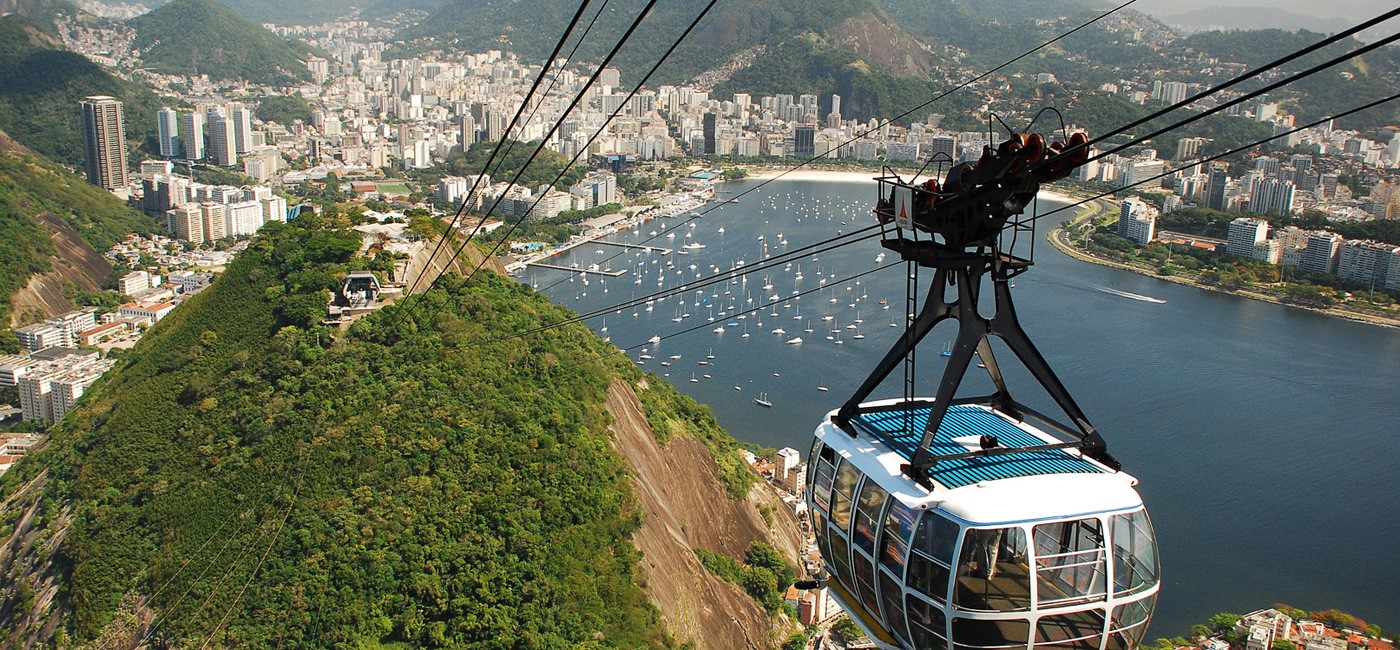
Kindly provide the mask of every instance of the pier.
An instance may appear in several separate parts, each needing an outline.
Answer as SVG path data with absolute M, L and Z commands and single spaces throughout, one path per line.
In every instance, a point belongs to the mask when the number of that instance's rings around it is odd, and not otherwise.
M 624 270 L 603 269 L 566 266 L 534 261 L 526 265 L 572 272 L 585 273 L 613 277 L 620 277 L 628 272 Z

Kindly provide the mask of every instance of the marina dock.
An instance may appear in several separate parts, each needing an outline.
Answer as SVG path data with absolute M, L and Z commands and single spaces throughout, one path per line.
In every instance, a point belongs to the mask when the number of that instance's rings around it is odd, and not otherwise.
M 611 277 L 620 277 L 628 272 L 625 270 L 621 270 L 590 268 L 574 267 L 546 263 L 544 262 L 535 261 L 527 263 L 528 266 L 535 266 L 539 267 L 572 272 L 586 273 L 606 276 Z

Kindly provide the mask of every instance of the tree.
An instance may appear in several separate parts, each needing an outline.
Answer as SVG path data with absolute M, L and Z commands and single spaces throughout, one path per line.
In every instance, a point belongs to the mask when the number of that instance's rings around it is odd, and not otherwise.
M 1193 638 L 1207 637 L 1212 635 L 1213 631 L 1208 625 L 1198 624 L 1191 627 L 1191 634 Z
M 1241 615 L 1227 612 L 1223 612 L 1210 617 L 1207 622 L 1211 629 L 1220 632 L 1232 629 L 1238 621 L 1242 618 Z
M 864 636 L 863 632 L 860 629 L 849 616 L 842 616 L 831 626 L 830 631 L 835 634 L 848 643 Z
M 1296 644 L 1287 639 L 1278 638 L 1274 640 L 1271 645 L 1271 650 L 1298 650 Z

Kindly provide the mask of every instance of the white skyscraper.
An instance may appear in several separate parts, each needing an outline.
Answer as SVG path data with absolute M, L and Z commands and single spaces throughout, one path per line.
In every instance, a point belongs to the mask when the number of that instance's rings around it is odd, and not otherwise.
M 182 115 L 181 119 L 183 136 L 180 141 L 184 157 L 188 160 L 202 160 L 205 156 L 205 115 L 197 110 Z
M 223 107 L 210 107 L 206 115 L 208 124 L 209 158 L 212 164 L 225 167 L 237 164 L 238 160 L 233 124 L 224 111 Z
M 1267 238 L 1270 223 L 1266 221 L 1244 217 L 1240 217 L 1232 221 L 1228 228 L 1226 252 L 1233 255 L 1248 257 L 1252 257 L 1257 246 Z
M 157 115 L 158 125 L 158 143 L 160 156 L 167 159 L 180 157 L 182 152 L 181 144 L 179 138 L 179 114 L 174 110 L 168 107 L 164 107 L 159 110 Z
M 245 154 L 252 150 L 252 131 L 251 122 L 252 112 L 241 103 L 235 102 L 228 105 L 228 116 L 233 132 L 235 147 L 236 154 Z

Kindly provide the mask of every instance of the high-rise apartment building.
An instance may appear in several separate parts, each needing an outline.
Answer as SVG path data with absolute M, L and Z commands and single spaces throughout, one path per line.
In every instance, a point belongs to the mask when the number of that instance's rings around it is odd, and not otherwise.
M 209 148 L 208 155 L 211 164 L 225 167 L 237 164 L 238 160 L 234 124 L 222 107 L 210 107 L 207 114 Z
M 127 158 L 121 102 L 110 96 L 89 96 L 80 103 L 83 122 L 87 179 L 91 183 L 109 190 L 122 190 L 128 186 Z
M 1227 167 L 1222 164 L 1213 164 L 1209 176 L 1207 207 L 1216 210 L 1225 210 L 1227 206 L 1226 197 L 1226 192 L 1229 181 Z
M 204 113 L 197 110 L 182 115 L 181 130 L 183 134 L 180 140 L 183 155 L 186 160 L 203 160 L 205 156 L 205 131 L 206 123 Z
M 167 159 L 180 157 L 182 152 L 179 137 L 179 115 L 175 110 L 168 107 L 162 107 L 157 114 L 158 130 L 157 134 L 159 151 L 160 156 Z
M 1252 257 L 1257 246 L 1267 238 L 1269 223 L 1263 220 L 1241 217 L 1232 221 L 1228 228 L 1226 252 L 1233 255 L 1248 257 Z
M 250 152 L 253 147 L 252 127 L 251 123 L 252 111 L 241 103 L 235 102 L 228 105 L 228 116 L 233 133 L 236 153 L 241 155 Z

